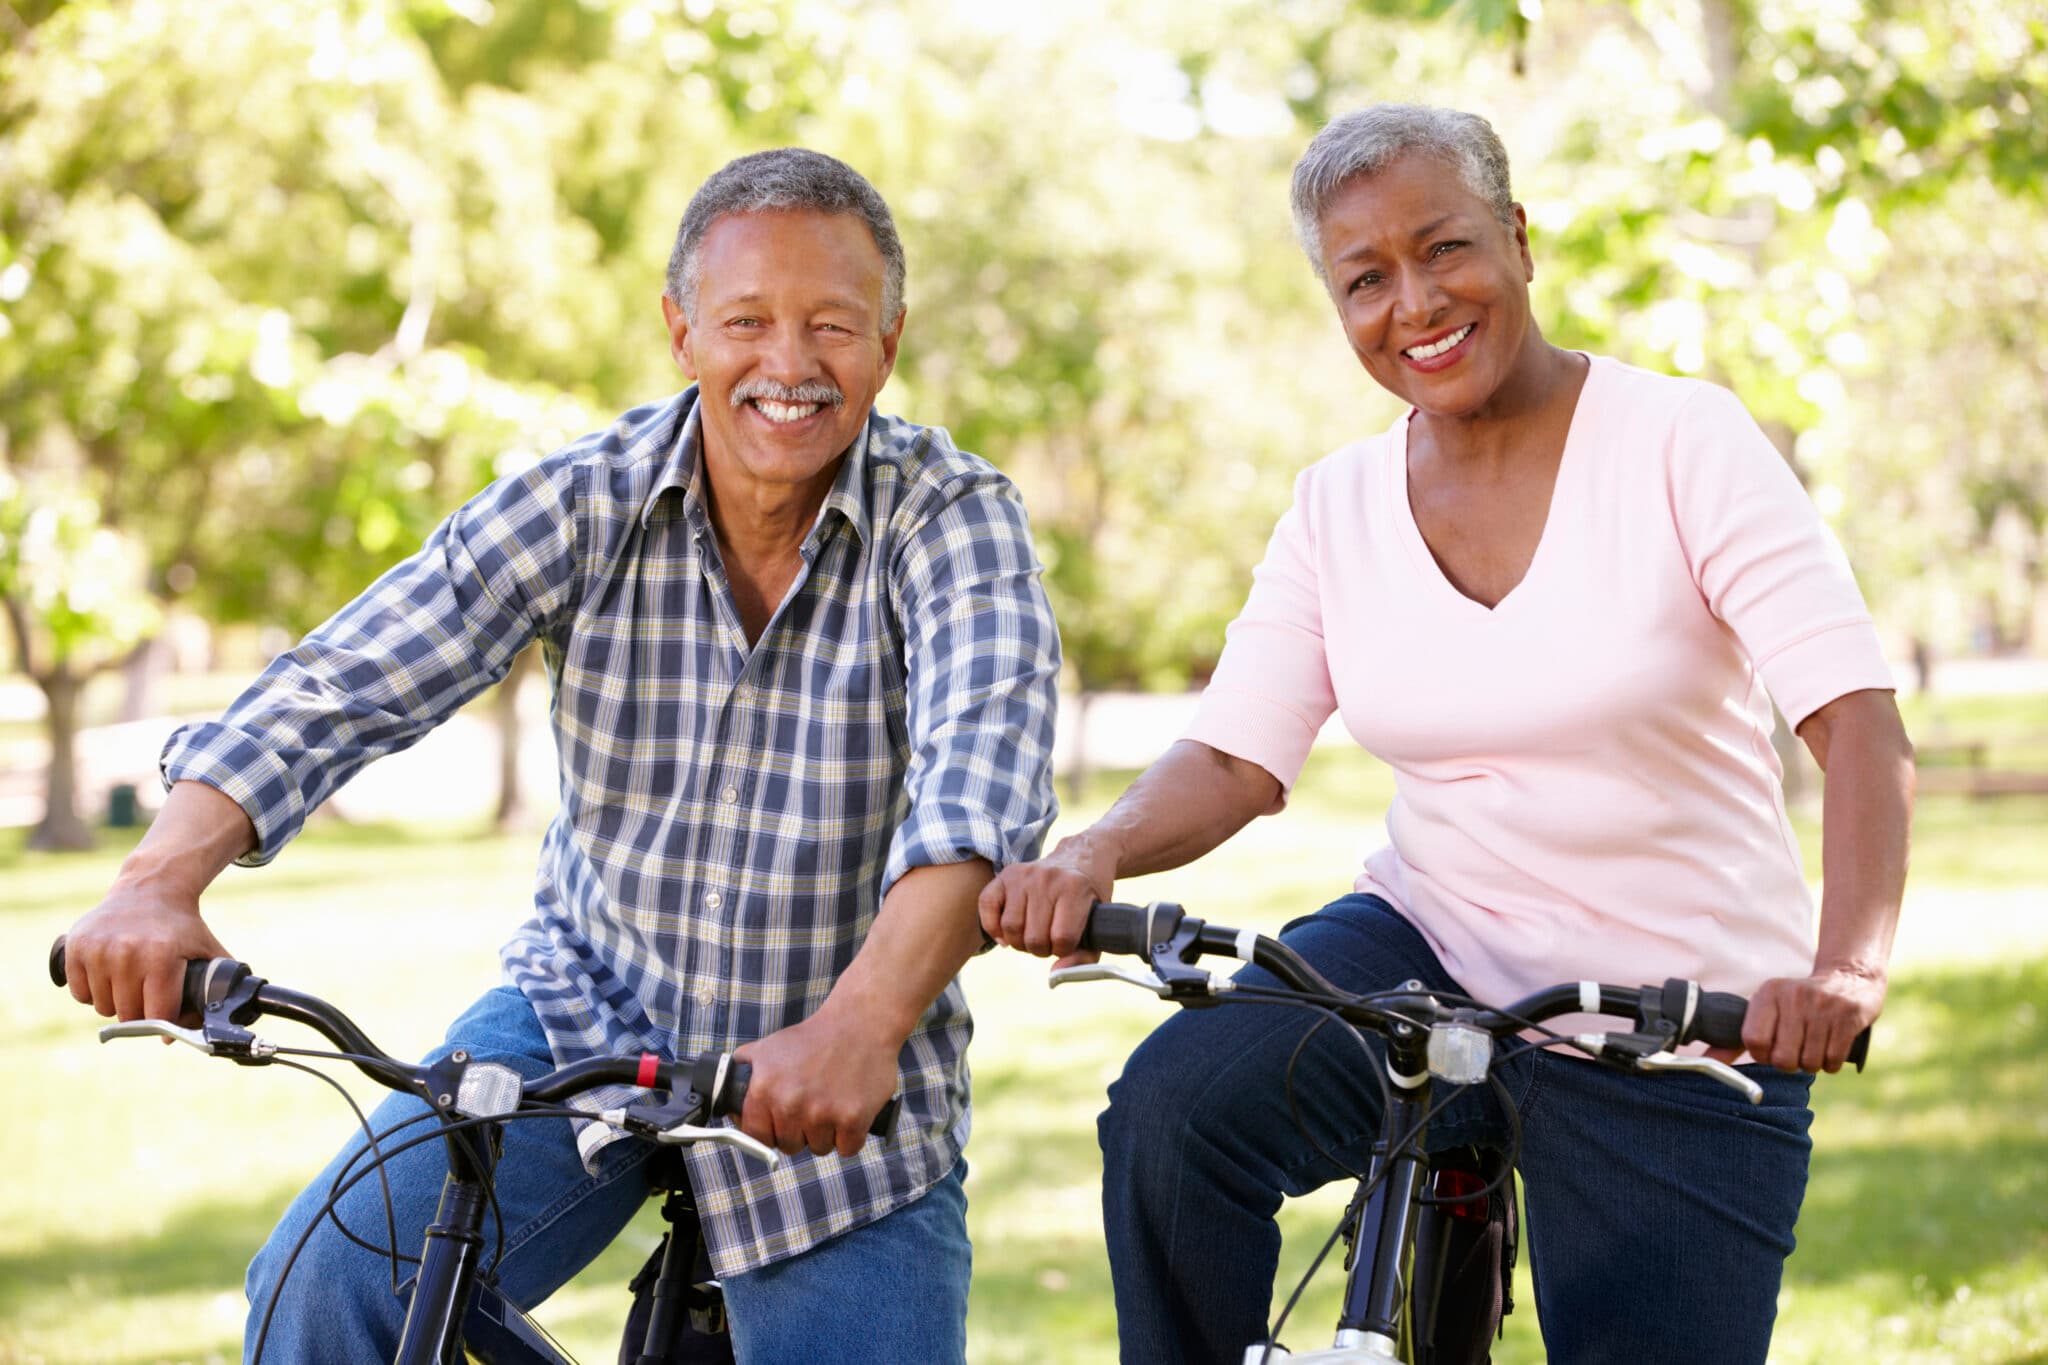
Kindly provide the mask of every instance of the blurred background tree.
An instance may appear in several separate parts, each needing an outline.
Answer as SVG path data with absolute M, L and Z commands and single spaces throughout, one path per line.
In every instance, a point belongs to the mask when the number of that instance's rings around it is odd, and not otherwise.
M 1900 652 L 2031 645 L 2048 503 L 2040 174 L 2048 164 L 2048 10 L 2037 0 L 1616 0 L 1309 0 L 987 6 L 940 0 L 0 0 L 0 455 L 15 487 L 135 548 L 139 605 L 51 665 L 69 561 L 0 549 L 15 661 L 50 698 L 53 816 L 74 717 L 53 691 L 124 659 L 163 610 L 303 630 L 337 607 L 479 485 L 676 384 L 654 309 L 674 225 L 694 185 L 733 154 L 796 141 L 836 153 L 867 172 L 895 207 L 909 249 L 911 325 L 884 407 L 936 424 L 1014 473 L 1031 504 L 1077 690 L 1181 686 L 1205 676 L 1296 471 L 1333 447 L 1383 427 L 1395 410 L 1352 363 L 1286 219 L 1286 174 L 1307 137 L 1330 113 L 1380 97 L 1452 103 L 1490 116 L 1509 144 L 1538 262 L 1538 312 L 1553 340 L 1731 384 L 1763 419 L 1845 541 Z

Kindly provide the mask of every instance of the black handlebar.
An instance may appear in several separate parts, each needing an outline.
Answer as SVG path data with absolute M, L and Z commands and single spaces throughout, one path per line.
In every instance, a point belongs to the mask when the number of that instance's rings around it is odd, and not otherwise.
M 1715 1047 L 1742 1047 L 1742 1029 L 1748 1006 L 1748 1000 L 1739 994 L 1728 992 L 1702 991 L 1697 1004 L 1690 1033 L 1695 1038 Z
M 1088 923 L 1084 926 L 1078 945 L 1081 950 L 1148 956 L 1153 946 L 1170 940 L 1186 914 L 1180 906 L 1167 903 L 1155 903 L 1145 906 L 1111 902 L 1098 902 L 1092 909 Z
M 408 1071 L 377 1048 L 344 1015 L 316 998 L 265 983 L 256 995 L 262 1011 L 308 1025 L 372 1065 L 361 1068 L 388 1084 L 389 1077 L 380 1073 L 385 1066 Z M 658 1069 L 658 1085 L 644 1088 L 667 1089 L 680 1078 L 709 1100 L 711 1117 L 729 1117 L 741 1112 L 751 1077 L 751 1065 L 735 1058 L 721 1069 L 718 1054 L 696 1062 L 694 1069 L 663 1063 Z M 560 1102 L 602 1084 L 640 1084 L 641 1064 L 638 1058 L 597 1057 L 570 1064 L 526 1084 L 522 1092 L 529 1101 Z M 205 1012 L 206 986 L 213 961 L 194 959 L 186 961 L 179 1012 L 181 1017 Z M 877 1114 L 867 1130 L 871 1136 L 887 1137 L 894 1129 L 902 1107 L 901 1094 L 893 1096 Z M 52 982 L 59 987 L 67 986 L 66 936 L 59 935 L 50 948 L 48 966 Z M 247 967 L 230 964 L 244 975 Z
M 1186 946 L 1187 959 L 1213 952 L 1242 954 L 1237 931 L 1191 919 L 1179 904 L 1096 902 L 1077 944 L 1082 949 L 1152 958 L 1156 947 L 1175 941 L 1185 921 L 1195 926 Z M 1600 987 L 1600 1013 L 1634 1016 L 1647 1003 L 1656 1002 L 1663 1017 L 1679 1024 L 1678 1043 L 1703 1042 L 1712 1047 L 1743 1048 L 1742 1029 L 1749 1003 L 1744 996 L 1732 992 L 1699 991 L 1688 1007 L 1685 999 L 1695 990 L 1689 982 L 1672 979 L 1659 988 Z M 1580 986 L 1552 987 L 1500 1011 L 1482 1011 L 1479 1023 L 1498 1032 L 1515 1032 L 1525 1024 L 1583 1010 Z M 1314 994 L 1340 993 L 1280 941 L 1254 935 L 1251 958 L 1295 989 Z M 1871 1031 L 1867 1026 L 1853 1041 L 1846 1060 L 1861 1071 L 1867 1059 Z

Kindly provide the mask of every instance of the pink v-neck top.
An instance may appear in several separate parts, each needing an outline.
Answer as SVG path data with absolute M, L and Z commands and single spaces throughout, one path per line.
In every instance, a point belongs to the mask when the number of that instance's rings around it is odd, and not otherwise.
M 1894 684 L 1849 566 L 1796 479 L 1737 399 L 1723 389 L 1594 357 L 1570 426 L 1544 531 L 1524 579 L 1491 610 L 1459 593 L 1439 570 L 1413 518 L 1407 488 L 1406 417 L 1385 434 L 1341 449 L 1301 474 L 1187 737 L 1263 767 L 1290 788 L 1330 712 L 1397 777 L 1385 847 L 1368 858 L 1356 889 L 1384 896 L 1420 929 L 1451 974 L 1483 1002 L 1502 1005 L 1544 986 L 1589 978 L 1628 986 L 1678 976 L 1748 994 L 1766 979 L 1811 971 L 1815 920 L 1771 745 L 1772 697 L 1793 726 L 1835 697 Z

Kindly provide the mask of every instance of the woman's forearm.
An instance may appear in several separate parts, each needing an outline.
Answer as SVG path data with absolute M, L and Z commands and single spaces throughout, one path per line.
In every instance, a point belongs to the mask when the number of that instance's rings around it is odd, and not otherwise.
M 1193 740 L 1176 742 L 1138 778 L 1101 819 L 1074 838 L 1106 857 L 1115 878 L 1129 877 L 1178 868 L 1210 852 L 1259 815 L 1277 808 L 1282 796 L 1280 782 L 1258 765 L 1233 757 Z

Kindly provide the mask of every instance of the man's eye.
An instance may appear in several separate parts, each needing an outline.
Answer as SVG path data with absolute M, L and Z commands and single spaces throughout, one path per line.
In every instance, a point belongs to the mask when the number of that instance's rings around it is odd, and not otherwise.
M 1450 251 L 1467 245 L 1462 241 L 1447 241 L 1435 245 L 1431 252 L 1432 258 L 1440 257 Z

